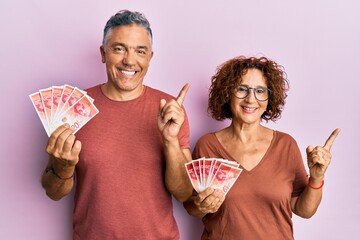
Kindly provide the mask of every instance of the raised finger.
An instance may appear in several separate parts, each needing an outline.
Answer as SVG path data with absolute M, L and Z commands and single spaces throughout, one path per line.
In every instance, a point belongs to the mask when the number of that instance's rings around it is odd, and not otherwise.
M 330 151 L 331 148 L 333 143 L 340 131 L 340 129 L 338 128 L 334 130 L 326 141 L 324 147 L 326 150 Z
M 187 92 L 190 86 L 190 84 L 188 83 L 184 85 L 179 94 L 177 98 L 176 99 L 176 100 L 181 107 L 183 103 Z

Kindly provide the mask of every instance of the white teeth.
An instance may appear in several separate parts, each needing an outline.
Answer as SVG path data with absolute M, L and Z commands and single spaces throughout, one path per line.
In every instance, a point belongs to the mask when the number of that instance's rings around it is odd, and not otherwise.
M 242 107 L 246 110 L 248 111 L 252 111 L 256 109 L 254 108 Z
M 131 76 L 135 74 L 135 71 L 128 71 L 122 70 L 121 72 L 126 75 L 130 75 Z

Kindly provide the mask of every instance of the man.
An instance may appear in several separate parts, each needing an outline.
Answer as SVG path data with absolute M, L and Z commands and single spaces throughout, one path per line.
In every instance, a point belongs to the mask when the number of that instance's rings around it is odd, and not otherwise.
M 100 113 L 86 124 L 75 136 L 68 125 L 59 126 L 50 137 L 46 150 L 49 155 L 49 160 L 42 178 L 42 184 L 51 199 L 58 200 L 70 193 L 74 186 L 74 173 L 76 172 L 76 187 L 73 223 L 74 229 L 73 238 L 85 240 L 100 239 L 179 239 L 178 229 L 173 216 L 171 194 L 179 201 L 184 201 L 191 196 L 192 188 L 183 164 L 191 160 L 188 121 L 182 106 L 189 85 L 185 85 L 176 99 L 167 94 L 144 85 L 143 81 L 153 55 L 152 46 L 152 33 L 148 20 L 140 13 L 123 10 L 111 17 L 105 26 L 103 43 L 100 49 L 102 61 L 106 66 L 108 81 L 104 84 L 98 85 L 87 90 L 88 95 L 95 99 L 95 104 Z

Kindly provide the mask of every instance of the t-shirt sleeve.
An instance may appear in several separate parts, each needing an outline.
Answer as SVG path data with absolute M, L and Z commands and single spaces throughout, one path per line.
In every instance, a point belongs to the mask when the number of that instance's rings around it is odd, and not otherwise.
M 305 188 L 307 184 L 307 174 L 303 160 L 298 146 L 295 140 L 294 141 L 292 145 L 293 153 L 293 154 L 294 168 L 294 179 L 293 186 L 292 197 L 296 197 L 300 195 Z
M 204 157 L 208 158 L 215 157 L 219 157 L 219 155 L 217 153 L 217 148 L 215 145 L 214 141 L 215 139 L 211 133 L 207 133 L 209 134 L 206 134 L 199 139 L 194 148 L 192 155 L 193 159 L 203 158 Z

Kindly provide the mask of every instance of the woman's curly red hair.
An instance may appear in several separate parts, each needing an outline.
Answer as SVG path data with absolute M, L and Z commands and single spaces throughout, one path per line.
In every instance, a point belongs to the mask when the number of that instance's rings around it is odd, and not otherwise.
M 251 57 L 239 56 L 225 62 L 218 67 L 215 74 L 211 79 L 211 85 L 209 89 L 208 112 L 211 116 L 213 118 L 217 120 L 232 119 L 232 113 L 230 107 L 230 99 L 237 86 L 242 82 L 242 78 L 246 73 L 248 69 L 257 69 L 261 71 L 265 78 L 267 86 L 272 92 L 272 94 L 268 101 L 268 105 L 266 111 L 262 114 L 261 118 L 267 121 L 275 121 L 280 118 L 287 95 L 286 93 L 289 89 L 289 81 L 287 80 L 287 76 L 284 70 L 284 67 L 265 57 L 255 58 L 257 57 Z

